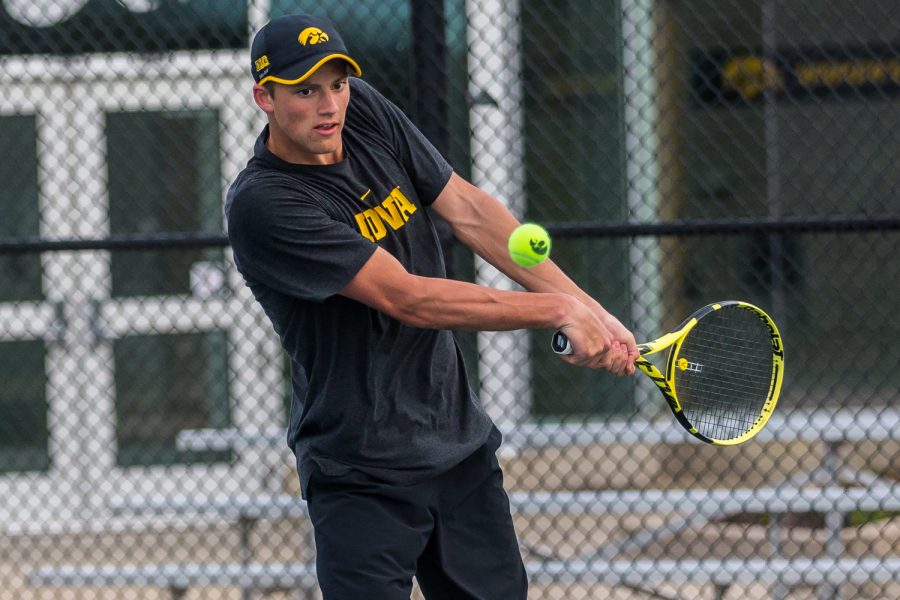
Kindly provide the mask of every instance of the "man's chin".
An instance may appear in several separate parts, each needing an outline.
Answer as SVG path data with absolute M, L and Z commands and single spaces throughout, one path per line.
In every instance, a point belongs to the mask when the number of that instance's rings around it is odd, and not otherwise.
M 315 144 L 309 148 L 309 152 L 324 163 L 338 162 L 340 159 L 340 152 L 338 144 Z

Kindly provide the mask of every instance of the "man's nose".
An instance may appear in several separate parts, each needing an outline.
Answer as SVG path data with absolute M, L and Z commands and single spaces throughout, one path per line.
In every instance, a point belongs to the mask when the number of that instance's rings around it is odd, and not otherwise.
M 319 109 L 320 113 L 329 114 L 337 112 L 338 108 L 337 98 L 335 93 L 330 90 L 323 94 L 322 99 Z

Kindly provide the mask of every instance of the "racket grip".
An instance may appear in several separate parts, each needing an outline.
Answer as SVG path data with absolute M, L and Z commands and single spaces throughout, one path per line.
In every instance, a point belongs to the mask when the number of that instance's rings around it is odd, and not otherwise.
M 551 339 L 551 347 L 554 352 L 558 354 L 565 355 L 573 354 L 574 350 L 566 335 L 560 331 L 558 329 L 553 335 Z

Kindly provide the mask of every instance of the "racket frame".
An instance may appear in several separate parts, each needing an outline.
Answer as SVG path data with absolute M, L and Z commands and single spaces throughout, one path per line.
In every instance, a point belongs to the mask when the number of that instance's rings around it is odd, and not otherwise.
M 697 310 L 690 316 L 675 330 L 662 336 L 651 342 L 637 345 L 640 355 L 635 362 L 636 366 L 649 377 L 659 389 L 680 425 L 697 438 L 706 443 L 723 446 L 736 445 L 751 439 L 765 426 L 772 414 L 779 398 L 783 378 L 784 360 L 784 352 L 781 336 L 773 320 L 761 309 L 754 305 L 740 301 L 722 301 L 709 304 Z M 675 371 L 681 347 L 689 333 L 702 318 L 726 306 L 735 306 L 753 312 L 763 323 L 769 332 L 773 358 L 770 385 L 759 416 L 749 429 L 737 437 L 725 439 L 711 438 L 702 434 L 687 418 L 678 399 L 675 383 Z M 666 363 L 664 374 L 652 363 L 644 357 L 661 352 L 671 347 Z

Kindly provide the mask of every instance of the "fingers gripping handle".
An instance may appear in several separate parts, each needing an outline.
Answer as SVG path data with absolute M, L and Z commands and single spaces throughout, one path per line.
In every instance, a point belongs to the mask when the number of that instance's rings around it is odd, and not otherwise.
M 565 334 L 560 331 L 556 331 L 553 335 L 551 341 L 551 347 L 556 354 L 566 355 L 573 354 L 574 350 L 569 340 Z

